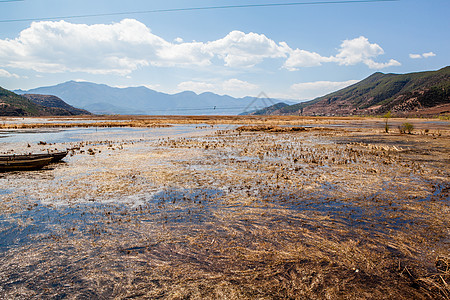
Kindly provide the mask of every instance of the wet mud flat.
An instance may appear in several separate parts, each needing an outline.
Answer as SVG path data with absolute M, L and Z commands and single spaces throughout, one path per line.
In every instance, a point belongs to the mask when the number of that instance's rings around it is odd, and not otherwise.
M 0 174 L 0 298 L 13 299 L 43 298 L 48 299 L 111 299 L 290 299 L 445 299 L 450 297 L 450 195 L 450 139 L 448 129 L 412 135 L 384 134 L 379 127 L 322 127 L 291 130 L 277 130 L 262 126 L 249 129 L 232 127 L 197 135 L 196 130 L 182 136 L 156 139 L 103 140 L 73 143 L 73 155 L 60 164 L 35 172 Z

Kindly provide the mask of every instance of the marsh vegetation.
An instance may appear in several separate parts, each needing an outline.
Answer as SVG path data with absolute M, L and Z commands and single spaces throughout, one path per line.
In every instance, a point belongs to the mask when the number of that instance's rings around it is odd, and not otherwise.
M 0 181 L 0 296 L 11 299 L 40 298 L 223 299 L 266 299 L 293 298 L 328 299 L 347 298 L 370 299 L 411 299 L 450 298 L 450 262 L 450 173 L 450 132 L 447 124 L 412 121 L 421 134 L 385 134 L 383 120 L 347 119 L 318 119 L 314 121 L 272 118 L 224 119 L 220 128 L 220 119 L 210 118 L 182 135 L 171 135 L 172 127 L 164 127 L 168 135 L 156 139 L 145 136 L 123 139 L 112 138 L 50 145 L 72 149 L 72 156 L 53 168 L 34 172 L 1 174 Z M 186 119 L 160 124 L 197 123 L 196 119 Z M 390 124 L 401 124 L 406 121 L 389 119 Z

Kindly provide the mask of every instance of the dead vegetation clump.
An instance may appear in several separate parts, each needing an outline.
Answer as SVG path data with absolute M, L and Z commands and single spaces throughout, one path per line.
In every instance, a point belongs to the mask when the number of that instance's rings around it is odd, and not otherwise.
M 286 127 L 267 125 L 254 125 L 252 126 L 241 126 L 236 128 L 237 131 L 242 132 L 255 132 L 259 131 L 264 132 L 289 132 L 306 131 L 306 127 Z
M 450 257 L 437 257 L 436 259 L 435 268 L 436 266 L 435 272 L 424 277 L 419 278 L 418 281 L 428 289 L 432 291 L 436 295 L 440 295 L 444 299 L 450 299 Z

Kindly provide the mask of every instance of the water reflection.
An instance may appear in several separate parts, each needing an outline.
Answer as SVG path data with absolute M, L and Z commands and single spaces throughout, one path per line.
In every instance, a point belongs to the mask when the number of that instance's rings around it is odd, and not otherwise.
M 43 241 L 51 236 L 65 235 L 68 239 L 76 233 L 84 235 L 95 235 L 107 231 L 98 229 L 107 226 L 112 229 L 124 219 L 128 218 L 134 220 L 138 219 L 143 222 L 168 223 L 199 223 L 212 217 L 213 209 L 218 209 L 218 198 L 223 195 L 223 191 L 211 189 L 178 190 L 168 189 L 157 193 L 144 199 L 140 198 L 139 205 L 132 204 L 123 204 L 119 202 L 101 203 L 97 202 L 73 204 L 68 203 L 64 206 L 52 207 L 37 202 L 27 201 L 23 202 L 24 207 L 22 211 L 10 214 L 0 213 L 0 253 L 12 248 L 21 247 L 27 244 Z M 126 231 L 125 227 L 119 231 Z M 4 195 L 9 191 L 4 190 Z
M 0 142 L 5 143 L 37 143 L 44 140 L 47 143 L 63 143 L 87 141 L 100 140 L 109 138 L 112 139 L 118 139 L 149 138 L 159 138 L 165 136 L 169 136 L 185 134 L 194 130 L 196 126 L 192 125 L 186 125 L 182 126 L 176 126 L 168 128 L 132 128 L 128 127 L 96 128 L 75 128 L 53 129 L 29 129 L 23 130 L 19 129 L 9 130 L 0 130 Z

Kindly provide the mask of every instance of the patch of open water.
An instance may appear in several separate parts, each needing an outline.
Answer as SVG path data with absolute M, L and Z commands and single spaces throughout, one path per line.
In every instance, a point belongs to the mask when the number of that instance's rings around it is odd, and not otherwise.
M 374 205 L 370 199 L 354 199 L 350 202 L 337 199 L 330 194 L 326 190 L 334 187 L 328 187 L 324 190 L 322 190 L 306 195 L 302 195 L 295 197 L 291 194 L 286 194 L 282 192 L 264 195 L 262 199 L 272 202 L 281 207 L 294 211 L 308 214 L 309 213 L 326 215 L 334 220 L 339 220 L 352 227 L 360 227 L 370 232 L 385 232 L 387 228 L 398 230 L 403 229 L 405 225 L 412 224 L 417 221 L 409 218 L 405 218 L 400 215 L 394 217 L 389 213 L 400 208 L 400 204 L 395 202 L 389 202 L 387 198 L 382 204 Z M 367 205 L 360 205 L 364 203 Z
M 107 139 L 122 139 L 145 138 L 159 138 L 167 136 L 180 135 L 192 132 L 196 129 L 194 125 L 181 125 L 183 126 L 178 126 L 159 128 L 133 128 L 129 127 L 91 128 L 75 128 L 53 129 L 25 129 L 27 130 L 18 129 L 4 130 L 0 131 L 1 141 L 3 143 L 18 143 L 23 142 L 32 143 L 36 143 L 40 141 L 44 141 L 47 143 L 62 143 L 88 141 Z
M 70 237 L 75 232 L 85 235 L 94 235 L 98 233 L 92 228 L 99 228 L 112 221 L 124 218 L 138 219 L 143 222 L 184 223 L 193 223 L 198 224 L 211 218 L 218 205 L 217 200 L 223 195 L 223 191 L 216 189 L 166 189 L 146 198 L 140 198 L 138 207 L 129 203 L 125 204 L 119 202 L 97 203 L 79 203 L 75 205 L 52 207 L 42 204 L 38 201 L 28 205 L 26 209 L 17 213 L 7 214 L 0 214 L 0 253 L 5 252 L 9 249 L 40 241 L 55 235 L 65 234 Z M 125 227 L 119 230 L 126 232 Z M 112 225 L 108 227 L 116 227 Z

